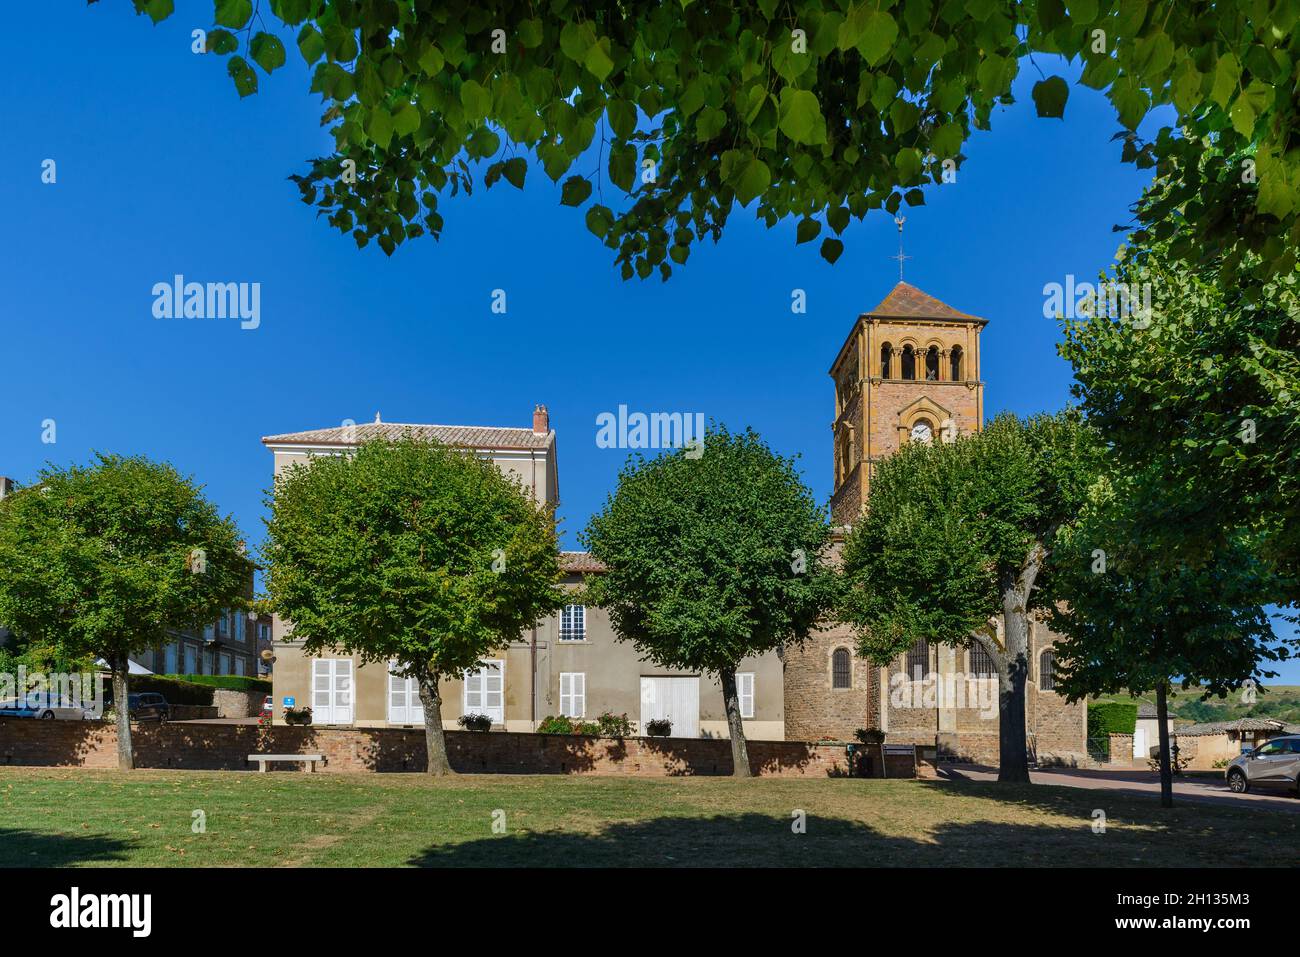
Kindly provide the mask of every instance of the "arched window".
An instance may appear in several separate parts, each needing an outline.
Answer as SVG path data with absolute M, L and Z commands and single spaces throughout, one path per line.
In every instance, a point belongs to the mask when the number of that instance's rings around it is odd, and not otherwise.
M 882 379 L 887 379 L 891 378 L 891 372 L 892 346 L 889 342 L 881 345 L 880 368 L 880 375 Z
M 911 345 L 907 345 L 902 349 L 901 360 L 901 378 L 905 380 L 915 380 L 916 376 L 916 358 L 914 350 Z
M 852 471 L 853 465 L 852 459 L 853 453 L 851 432 L 846 428 L 841 434 L 840 445 L 840 481 L 842 482 L 846 480 Z
M 925 354 L 925 379 L 928 381 L 938 381 L 939 377 L 940 359 L 938 347 L 931 345 Z
M 906 664 L 906 672 L 909 680 L 922 680 L 930 670 L 930 651 L 928 642 L 922 639 L 917 641 L 907 653 Z
M 970 675 L 977 677 L 993 677 L 996 673 L 995 665 L 991 656 L 982 646 L 974 645 L 970 647 Z
M 950 377 L 952 381 L 963 381 L 963 349 L 959 346 L 954 346 L 950 353 L 950 359 L 951 373 Z
M 850 652 L 845 648 L 838 648 L 833 652 L 832 661 L 832 689 L 844 689 L 851 688 L 851 659 Z
M 1056 677 L 1055 672 L 1056 662 L 1053 649 L 1048 648 L 1041 653 L 1039 661 L 1039 688 L 1044 691 L 1055 691 Z

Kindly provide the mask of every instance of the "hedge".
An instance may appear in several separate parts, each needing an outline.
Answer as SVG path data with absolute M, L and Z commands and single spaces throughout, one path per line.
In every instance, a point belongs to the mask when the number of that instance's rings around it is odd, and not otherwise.
M 130 675 L 128 689 L 130 694 L 145 693 L 161 693 L 169 704 L 206 706 L 212 704 L 214 688 L 198 684 L 156 675 Z M 111 701 L 112 695 L 111 682 L 106 677 L 105 684 L 106 699 Z
M 188 675 L 170 674 L 163 677 L 167 680 L 229 690 L 259 692 L 265 694 L 272 694 L 272 682 L 247 676 L 231 675 Z
M 1135 731 L 1138 707 L 1136 703 L 1116 702 L 1096 702 L 1088 705 L 1087 720 L 1089 738 L 1103 737 L 1112 734 L 1133 734 Z

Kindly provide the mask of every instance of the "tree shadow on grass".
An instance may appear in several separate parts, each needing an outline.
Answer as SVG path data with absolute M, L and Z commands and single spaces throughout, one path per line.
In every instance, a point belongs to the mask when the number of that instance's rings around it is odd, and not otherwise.
M 969 800 L 948 808 L 933 804 L 917 813 L 914 834 L 888 833 L 863 821 L 807 814 L 803 833 L 793 831 L 794 818 L 753 812 L 697 817 L 661 817 L 638 821 L 614 821 L 590 831 L 513 831 L 500 835 L 463 842 L 434 845 L 407 860 L 417 867 L 1144 867 L 1235 866 L 1242 862 L 1234 850 L 1261 821 L 1243 824 L 1229 815 L 1198 815 L 1198 809 L 1160 813 L 1158 808 L 1111 802 L 1105 829 L 1098 832 L 1093 810 L 1107 805 L 1102 794 L 1060 794 L 1065 789 L 1034 786 L 962 785 Z M 1292 815 L 1272 815 L 1271 852 L 1252 857 L 1253 866 L 1300 866 L 1300 842 Z M 885 804 L 895 833 L 902 829 L 898 817 L 907 811 Z M 1024 813 L 1024 822 L 988 819 Z M 574 827 L 583 826 L 581 809 L 574 809 Z M 951 785 L 926 782 L 927 788 L 951 789 Z
M 889 835 L 861 822 L 808 816 L 805 833 L 794 833 L 791 820 L 762 814 L 746 813 L 695 818 L 671 817 L 632 823 L 613 823 L 594 833 L 556 832 L 524 832 L 431 847 L 408 861 L 411 866 L 428 867 L 875 867 L 1116 866 L 1105 851 L 1120 850 L 1119 841 L 1108 848 L 1094 846 L 1095 855 L 1082 853 L 1091 834 L 1086 821 L 1075 827 L 992 822 L 944 823 L 933 831 L 913 837 Z
M 97 835 L 71 835 L 46 833 L 20 829 L 0 828 L 0 868 L 64 867 L 129 861 L 134 848 L 133 842 Z

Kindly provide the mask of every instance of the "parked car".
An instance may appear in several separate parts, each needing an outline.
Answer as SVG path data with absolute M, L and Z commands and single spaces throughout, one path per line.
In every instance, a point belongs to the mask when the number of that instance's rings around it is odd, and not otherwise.
M 85 719 L 91 709 L 81 702 L 75 699 L 49 692 L 34 692 L 21 699 L 13 698 L 0 702 L 0 716 L 5 716 L 22 718 L 80 720 Z
M 1255 788 L 1287 788 L 1300 795 L 1300 735 L 1289 735 L 1273 738 L 1232 760 L 1225 770 L 1227 786 L 1234 792 L 1243 793 Z
M 130 719 L 139 721 L 156 720 L 160 722 L 168 721 L 170 714 L 170 707 L 163 695 L 156 693 L 128 694 L 128 711 Z
M 273 713 L 273 697 L 270 695 L 266 695 L 263 701 L 260 714 L 260 717 L 267 718 L 271 718 Z

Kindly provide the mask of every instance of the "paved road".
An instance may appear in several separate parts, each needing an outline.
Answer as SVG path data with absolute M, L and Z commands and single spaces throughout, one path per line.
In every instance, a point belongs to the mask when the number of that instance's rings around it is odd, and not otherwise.
M 1248 807 L 1300 813 L 1300 802 L 1292 792 L 1274 789 L 1241 794 L 1232 793 L 1220 777 L 1178 776 L 1174 781 L 1175 802 L 1201 803 Z M 1137 796 L 1159 796 L 1159 775 L 1155 772 L 1136 770 L 1044 769 L 1031 771 L 1031 781 L 1038 783 L 1102 790 Z M 996 780 L 996 769 L 976 766 L 949 765 L 940 767 L 939 776 L 956 780 L 989 781 Z

